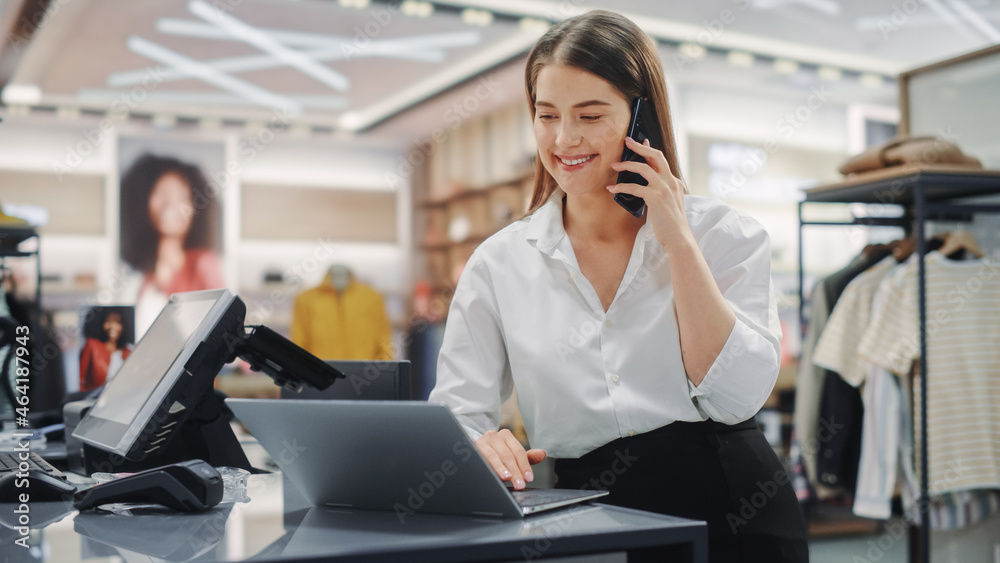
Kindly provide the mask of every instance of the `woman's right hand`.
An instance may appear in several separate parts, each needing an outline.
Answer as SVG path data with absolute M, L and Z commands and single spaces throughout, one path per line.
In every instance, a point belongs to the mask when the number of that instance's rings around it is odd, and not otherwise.
M 525 489 L 525 483 L 533 481 L 533 474 L 529 466 L 543 461 L 547 455 L 544 450 L 538 449 L 526 450 L 507 428 L 499 431 L 489 431 L 475 441 L 475 446 L 503 481 L 511 481 L 516 490 Z

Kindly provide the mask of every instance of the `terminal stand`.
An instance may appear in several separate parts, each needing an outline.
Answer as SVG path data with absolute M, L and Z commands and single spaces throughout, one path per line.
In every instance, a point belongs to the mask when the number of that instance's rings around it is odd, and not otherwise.
M 224 396 L 209 385 L 207 391 L 163 447 L 139 459 L 129 459 L 116 453 L 108 452 L 88 444 L 83 444 L 84 470 L 87 475 L 97 472 L 134 472 L 193 459 L 201 459 L 216 467 L 236 467 L 257 473 L 262 472 L 252 467 L 230 425 L 232 414 L 224 404 Z M 321 390 L 326 388 L 345 375 L 266 326 L 241 326 L 237 329 L 224 332 L 223 338 L 204 342 L 195 354 L 198 364 L 219 365 L 214 371 L 216 376 L 223 365 L 239 357 L 247 361 L 252 369 L 267 374 L 279 385 L 297 391 L 305 385 Z

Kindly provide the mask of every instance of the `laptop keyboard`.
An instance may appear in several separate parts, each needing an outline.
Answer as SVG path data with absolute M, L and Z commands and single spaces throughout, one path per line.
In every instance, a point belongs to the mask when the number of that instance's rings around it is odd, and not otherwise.
M 523 507 L 531 507 L 543 505 L 556 502 L 560 502 L 568 499 L 575 498 L 592 491 L 583 491 L 568 489 L 527 489 L 519 491 L 511 491 L 516 502 Z
M 57 469 L 36 453 L 31 452 L 26 461 L 29 470 L 33 470 L 43 472 L 60 479 L 66 482 L 67 478 L 64 473 Z M 22 461 L 19 453 L 13 452 L 0 452 L 0 478 L 10 473 L 17 472 L 19 466 Z

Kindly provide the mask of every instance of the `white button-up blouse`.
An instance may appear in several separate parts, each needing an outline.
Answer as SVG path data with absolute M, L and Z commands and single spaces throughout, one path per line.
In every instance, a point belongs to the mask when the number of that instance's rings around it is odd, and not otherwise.
M 770 274 L 770 237 L 757 221 L 716 199 L 685 195 L 686 216 L 691 230 L 721 292 L 738 319 L 725 345 L 701 384 L 695 387 L 687 378 L 682 361 L 671 277 L 666 255 L 648 222 L 639 229 L 622 282 L 607 312 L 579 267 L 562 221 L 562 191 L 557 189 L 551 198 L 531 216 L 507 226 L 480 245 L 469 260 L 454 292 L 437 366 L 437 382 L 429 400 L 447 403 L 472 439 L 499 427 L 502 404 L 516 386 L 518 403 L 531 447 L 545 449 L 552 458 L 578 457 L 619 437 L 635 435 L 678 421 L 716 420 L 730 425 L 751 418 L 767 399 L 778 374 L 781 332 Z

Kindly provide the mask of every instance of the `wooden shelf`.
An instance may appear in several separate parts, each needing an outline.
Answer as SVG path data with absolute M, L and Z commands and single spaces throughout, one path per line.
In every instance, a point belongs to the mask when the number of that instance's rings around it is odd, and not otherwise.
M 427 251 L 439 251 L 448 250 L 457 246 L 472 244 L 480 244 L 493 234 L 488 234 L 472 235 L 460 241 L 449 241 L 438 243 L 425 243 L 420 245 L 420 248 Z
M 516 188 L 521 189 L 524 182 L 533 178 L 534 169 L 530 168 L 516 174 L 507 180 L 499 181 L 483 187 L 478 188 L 470 187 L 462 187 L 453 194 L 445 198 L 425 200 L 418 205 L 424 208 L 437 208 L 446 207 L 450 204 L 466 199 L 487 196 L 493 192 L 500 190 Z
M 913 186 L 919 181 L 923 183 L 927 201 L 936 201 L 996 194 L 1000 185 L 1000 170 L 983 170 L 957 166 L 916 164 L 895 167 L 853 175 L 843 182 L 813 188 L 805 191 L 805 202 L 846 203 L 909 204 L 913 202 Z

